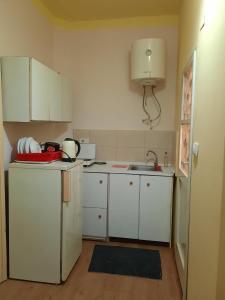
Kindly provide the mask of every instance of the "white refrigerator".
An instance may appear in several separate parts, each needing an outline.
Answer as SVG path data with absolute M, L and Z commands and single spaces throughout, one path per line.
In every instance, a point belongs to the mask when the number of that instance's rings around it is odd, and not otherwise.
M 9 233 L 9 277 L 13 279 L 17 279 L 50 283 L 60 283 L 66 280 L 81 253 L 82 245 L 82 219 L 81 205 L 82 165 L 82 161 L 76 161 L 75 163 L 57 162 L 49 164 L 34 164 L 12 163 L 9 168 Z

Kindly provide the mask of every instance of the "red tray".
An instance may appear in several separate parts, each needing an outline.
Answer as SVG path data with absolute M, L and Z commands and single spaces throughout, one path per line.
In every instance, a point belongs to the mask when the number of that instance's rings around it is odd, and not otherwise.
M 31 162 L 44 162 L 48 163 L 53 161 L 61 159 L 62 155 L 63 154 L 59 151 L 55 151 L 57 152 L 51 152 L 33 153 L 29 153 L 19 154 L 17 153 L 16 157 L 16 161 Z

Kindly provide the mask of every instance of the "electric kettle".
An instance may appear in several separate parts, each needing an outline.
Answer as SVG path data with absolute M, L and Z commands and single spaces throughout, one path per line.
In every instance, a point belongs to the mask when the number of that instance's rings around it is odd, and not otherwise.
M 73 162 L 75 161 L 77 156 L 79 155 L 80 151 L 80 143 L 76 140 L 69 138 L 67 138 L 63 141 L 62 146 L 62 160 L 68 162 Z

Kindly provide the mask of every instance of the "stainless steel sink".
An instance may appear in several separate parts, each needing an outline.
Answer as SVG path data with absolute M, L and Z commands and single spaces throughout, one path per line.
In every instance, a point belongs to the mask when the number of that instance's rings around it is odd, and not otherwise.
M 128 170 L 139 171 L 155 171 L 155 167 L 154 166 L 140 165 L 129 165 L 129 166 Z

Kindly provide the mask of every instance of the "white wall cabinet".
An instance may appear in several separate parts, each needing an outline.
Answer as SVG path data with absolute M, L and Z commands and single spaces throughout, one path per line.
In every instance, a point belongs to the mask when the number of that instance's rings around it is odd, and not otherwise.
M 100 173 L 84 173 L 84 179 L 83 202 L 83 235 L 90 237 L 98 237 L 105 238 L 107 235 L 107 211 L 108 179 L 108 175 Z
M 173 185 L 173 177 L 147 176 L 141 176 L 140 189 L 140 206 L 139 229 L 139 239 L 143 240 L 147 240 L 165 242 L 170 242 L 171 236 L 171 204 Z
M 63 105 L 62 92 L 62 79 L 61 75 L 52 70 L 49 69 L 50 74 L 49 75 L 50 80 L 49 83 L 50 90 L 49 103 L 49 112 L 50 116 L 49 117 L 50 121 L 63 121 L 62 109 Z
M 109 236 L 113 237 L 117 237 L 138 239 L 138 230 L 139 208 L 139 175 L 117 174 L 111 174 L 110 177 L 109 205 Z
M 69 92 L 65 90 L 65 86 L 61 75 L 46 66 L 33 58 L 23 57 L 4 57 L 1 59 L 2 69 L 2 84 L 3 106 L 3 121 L 19 122 L 40 121 L 72 121 L 72 106 L 71 97 L 68 96 Z
M 27 85 L 29 90 L 29 96 L 26 100 L 31 106 L 27 105 L 30 111 L 30 119 L 36 121 L 40 120 L 43 121 L 50 121 L 50 104 L 54 101 L 50 98 L 53 96 L 52 88 L 53 88 L 52 84 L 53 80 L 50 75 L 52 75 L 51 70 L 44 65 L 37 61 L 33 59 L 26 58 L 24 59 L 29 61 L 25 63 L 30 68 L 30 84 Z M 8 60 L 11 64 L 11 58 L 6 58 L 6 67 L 4 62 L 5 60 L 3 57 L 3 101 L 6 100 L 6 108 L 7 106 L 7 100 L 4 96 L 4 80 L 10 80 L 10 78 L 4 78 L 4 70 L 7 66 Z M 17 67 L 17 60 L 20 60 L 20 58 L 13 58 L 13 62 L 15 59 L 15 70 Z M 19 113 L 24 108 L 19 106 L 15 108 Z M 9 88 L 11 89 L 14 87 L 10 84 Z M 17 100 L 19 105 L 20 100 L 19 97 Z M 20 89 L 19 83 L 18 85 L 17 89 Z M 23 74 L 19 75 L 23 77 Z
M 62 121 L 67 122 L 71 122 L 72 120 L 72 113 L 73 109 L 72 100 L 73 96 L 72 93 L 72 89 L 69 83 L 68 79 L 62 76 L 61 78 L 62 82 L 62 102 L 62 106 L 61 113 Z

